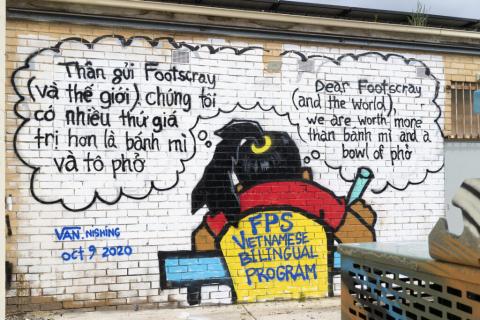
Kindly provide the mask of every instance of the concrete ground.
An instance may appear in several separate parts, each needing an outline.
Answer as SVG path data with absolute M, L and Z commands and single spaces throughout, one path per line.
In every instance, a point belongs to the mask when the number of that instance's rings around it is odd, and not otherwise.
M 137 311 L 106 311 L 84 312 L 72 312 L 52 314 L 40 313 L 25 315 L 23 319 L 36 320 L 120 320 L 124 319 L 131 320 L 318 320 L 340 320 L 340 298 L 329 298 L 327 299 L 310 300 L 299 302 L 295 301 L 233 305 L 211 306 L 205 306 L 185 308 L 147 310 Z

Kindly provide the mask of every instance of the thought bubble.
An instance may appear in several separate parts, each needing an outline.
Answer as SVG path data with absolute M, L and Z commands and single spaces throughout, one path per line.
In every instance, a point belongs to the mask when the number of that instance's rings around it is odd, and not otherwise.
M 104 36 L 90 42 L 79 38 L 65 39 L 53 47 L 41 49 L 31 54 L 11 78 L 19 99 L 14 109 L 21 122 L 15 134 L 14 145 L 17 155 L 32 171 L 30 188 L 33 196 L 41 203 L 59 203 L 71 211 L 86 210 L 97 201 L 112 205 L 124 197 L 143 200 L 154 191 L 165 191 L 177 187 L 188 161 L 198 157 L 199 144 L 212 152 L 217 142 L 214 132 L 234 117 L 258 121 L 269 130 L 288 132 L 298 145 L 304 164 L 312 167 L 324 165 L 339 171 L 343 180 L 352 181 L 358 167 L 369 166 L 376 175 L 370 190 L 379 193 L 390 187 L 401 190 L 424 181 L 429 173 L 441 170 L 441 132 L 438 122 L 442 113 L 435 101 L 438 95 L 439 83 L 424 63 L 397 55 L 384 55 L 379 53 L 347 54 L 337 58 L 286 51 L 281 54 L 282 68 L 278 73 L 265 73 L 262 47 L 214 46 L 207 41 L 200 44 L 189 44 L 169 38 L 160 38 Z M 301 72 L 296 69 L 302 61 L 313 61 L 314 71 Z M 187 55 L 187 61 L 172 62 L 173 49 L 177 55 Z M 383 147 L 383 155 L 376 158 L 374 153 Z M 418 68 L 423 68 L 424 75 L 418 73 Z
M 98 200 L 108 204 L 114 204 L 123 196 L 135 199 L 145 199 L 153 190 L 162 191 L 173 188 L 179 183 L 179 176 L 185 169 L 185 163 L 194 157 L 196 152 L 195 137 L 190 130 L 195 124 L 198 117 L 216 113 L 222 106 L 232 109 L 237 101 L 234 93 L 225 93 L 229 85 L 219 84 L 216 68 L 221 69 L 219 61 L 262 49 L 254 47 L 238 49 L 233 47 L 216 48 L 207 44 L 195 46 L 176 42 L 170 38 L 149 39 L 144 37 L 125 38 L 116 36 L 104 36 L 89 42 L 83 39 L 72 38 L 59 42 L 56 46 L 39 50 L 30 55 L 23 66 L 15 71 L 12 77 L 15 90 L 20 99 L 15 106 L 15 113 L 23 120 L 15 135 L 15 151 L 22 161 L 34 170 L 31 177 L 31 193 L 41 203 L 61 203 L 67 210 L 78 211 L 87 209 Z M 173 64 L 171 60 L 172 52 L 176 48 L 182 53 L 196 52 L 191 57 L 191 64 Z M 205 72 L 204 61 L 214 61 L 215 65 Z M 251 79 L 244 77 L 243 85 L 248 86 Z M 242 80 L 238 80 L 237 86 L 242 86 Z
M 381 193 L 389 187 L 398 190 L 405 190 L 409 185 L 422 183 L 429 173 L 437 172 L 443 168 L 442 131 L 438 122 L 441 118 L 441 110 L 436 101 L 439 93 L 440 84 L 426 64 L 416 59 L 409 59 L 397 54 L 384 54 L 373 52 L 357 54 L 346 54 L 336 58 L 318 55 L 307 56 L 299 52 L 288 52 L 288 56 L 295 56 L 307 61 L 313 60 L 318 68 L 312 73 L 303 75 L 294 86 L 291 97 L 294 111 L 300 112 L 300 121 L 301 135 L 310 147 L 310 153 L 303 158 L 306 163 L 312 163 L 316 160 L 322 160 L 331 169 L 339 170 L 342 178 L 346 181 L 352 181 L 359 167 L 369 167 L 373 171 L 375 178 L 370 185 L 370 190 L 375 193 Z

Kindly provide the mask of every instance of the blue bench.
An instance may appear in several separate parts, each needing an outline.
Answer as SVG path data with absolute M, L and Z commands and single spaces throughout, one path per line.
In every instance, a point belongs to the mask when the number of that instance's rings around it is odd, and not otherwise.
M 158 254 L 160 270 L 160 289 L 187 288 L 187 300 L 190 305 L 200 304 L 201 300 L 201 287 L 204 285 L 226 285 L 233 289 L 233 285 L 224 259 L 220 251 L 197 252 L 191 251 L 180 251 L 176 252 L 166 251 L 159 251 Z M 234 289 L 231 294 L 234 295 Z

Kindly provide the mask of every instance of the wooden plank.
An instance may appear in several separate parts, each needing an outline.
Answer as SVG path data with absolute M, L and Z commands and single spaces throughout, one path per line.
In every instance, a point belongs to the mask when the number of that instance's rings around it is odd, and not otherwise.
M 474 226 L 466 226 L 462 234 L 458 236 L 448 232 L 447 223 L 446 219 L 440 219 L 435 226 L 429 236 L 429 250 L 431 257 L 437 260 L 464 265 L 468 265 L 476 267 L 480 267 L 480 239 L 471 231 Z M 464 224 L 471 224 L 467 221 L 464 221 Z
M 430 255 L 435 259 L 442 261 L 471 266 L 480 268 L 480 179 L 469 179 L 464 181 L 456 193 L 452 201 L 453 205 L 461 209 L 462 213 L 464 229 L 461 235 L 455 235 L 449 232 L 447 222 L 444 218 L 439 220 L 429 235 L 429 247 Z

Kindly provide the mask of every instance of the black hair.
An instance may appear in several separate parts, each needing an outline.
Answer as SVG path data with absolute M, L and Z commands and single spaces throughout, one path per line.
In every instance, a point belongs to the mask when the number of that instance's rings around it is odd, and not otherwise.
M 250 143 L 262 141 L 264 133 L 261 127 L 257 122 L 251 121 L 245 121 L 233 120 L 214 133 L 223 139 L 217 146 L 212 159 L 205 169 L 202 177 L 192 192 L 192 215 L 205 205 L 213 212 L 223 212 L 229 218 L 238 214 L 240 210 L 238 197 L 234 189 L 235 188 L 232 175 L 234 164 L 240 144 L 244 140 Z
M 235 189 L 233 174 L 237 177 L 239 182 L 245 189 L 263 182 L 272 181 L 302 179 L 301 159 L 297 146 L 287 133 L 274 131 L 270 132 L 264 132 L 259 123 L 254 121 L 233 120 L 214 133 L 223 139 L 217 146 L 212 159 L 205 169 L 203 176 L 192 192 L 192 215 L 205 205 L 212 212 L 223 212 L 229 221 L 234 222 L 240 211 L 240 207 L 238 195 Z M 254 146 L 266 146 L 263 150 L 255 152 Z
M 246 188 L 262 182 L 284 180 L 291 180 L 301 178 L 302 174 L 301 160 L 298 147 L 286 132 L 269 131 L 265 133 L 271 140 L 271 147 L 266 151 L 258 154 L 251 151 L 251 144 L 246 142 L 241 145 L 238 154 L 238 159 L 235 165 L 235 173 L 243 187 Z

